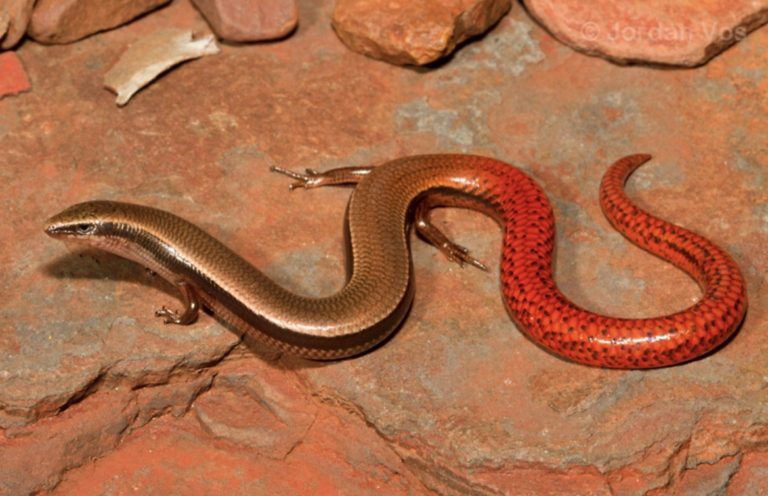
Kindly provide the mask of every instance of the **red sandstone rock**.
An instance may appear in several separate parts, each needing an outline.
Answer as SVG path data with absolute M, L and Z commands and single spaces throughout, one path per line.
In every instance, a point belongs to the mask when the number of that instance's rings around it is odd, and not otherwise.
M 239 363 L 225 364 L 218 370 L 213 389 L 199 397 L 195 404 L 194 412 L 201 426 L 212 436 L 245 446 L 261 455 L 278 460 L 283 459 L 301 442 L 315 419 L 316 409 L 309 396 L 296 381 L 287 380 L 285 371 L 272 367 L 261 361 L 246 359 Z
M 241 42 L 275 39 L 284 37 L 294 30 L 298 22 L 298 9 L 296 0 L 192 0 L 220 39 Z
M 351 49 L 368 56 L 396 64 L 407 64 L 424 65 L 439 59 L 451 53 L 460 42 L 484 32 L 497 22 L 511 7 L 511 0 L 427 0 L 415 2 L 407 0 L 384 1 L 380 0 L 338 0 L 333 15 L 333 26 L 341 40 Z
M 4 96 L 17 94 L 29 90 L 30 86 L 28 78 L 20 61 L 15 52 L 7 52 L 0 54 L 0 99 Z
M 169 2 L 171 0 L 38 0 L 33 12 L 28 34 L 37 41 L 51 44 L 72 42 L 100 31 L 114 28 L 131 20 L 140 15 Z
M 739 471 L 732 477 L 728 486 L 728 494 L 739 495 L 761 494 L 768 485 L 768 458 L 768 453 L 758 450 L 746 452 L 740 463 Z
M 768 0 L 741 0 L 733 1 L 717 0 L 705 2 L 694 0 L 671 2 L 664 0 L 617 2 L 613 0 L 597 0 L 587 3 L 574 0 L 524 0 L 531 14 L 547 27 L 555 37 L 578 50 L 608 58 L 620 62 L 643 62 L 687 66 L 696 66 L 704 63 L 728 47 L 744 38 L 751 31 L 768 22 Z
M 188 494 L 227 494 L 236 495 L 275 494 L 284 495 L 329 494 L 414 496 L 435 494 L 423 486 L 407 465 L 391 449 L 388 444 L 361 420 L 338 408 L 323 407 L 315 416 L 312 424 L 296 447 L 282 459 L 276 460 L 260 454 L 259 450 L 214 439 L 190 415 L 175 421 L 167 417 L 157 419 L 142 429 L 126 436 L 118 448 L 82 467 L 69 471 L 63 481 L 49 494 L 53 495 L 94 494 L 173 494 L 181 492 Z M 246 413 L 240 421 L 258 430 L 260 417 L 252 418 Z
M 4 0 L 0 2 L 0 48 L 5 49 L 13 48 L 23 36 L 27 28 L 32 12 L 35 0 Z
M 0 437 L 0 495 L 33 494 L 45 489 L 51 489 L 58 483 L 63 473 L 86 462 L 97 458 L 114 449 L 137 414 L 137 408 L 128 393 L 121 391 L 111 391 L 89 397 L 56 416 L 41 421 L 34 425 L 5 431 L 5 436 Z

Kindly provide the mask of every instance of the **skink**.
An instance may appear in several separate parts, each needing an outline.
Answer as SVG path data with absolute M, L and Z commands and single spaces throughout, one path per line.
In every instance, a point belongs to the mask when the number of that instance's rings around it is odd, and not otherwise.
M 241 332 L 248 333 L 272 347 L 312 359 L 336 359 L 360 354 L 384 340 L 402 321 L 413 299 L 409 234 L 411 226 L 455 261 L 484 267 L 463 248 L 451 242 L 429 222 L 429 211 L 436 206 L 456 206 L 479 210 L 494 217 L 504 230 L 500 278 L 506 305 L 514 321 L 535 343 L 565 358 L 588 365 L 616 368 L 647 368 L 671 365 L 691 360 L 716 348 L 735 331 L 745 315 L 747 300 L 744 278 L 733 259 L 709 240 L 653 216 L 631 203 L 622 189 L 630 172 L 650 159 L 649 155 L 633 155 L 619 160 L 606 172 L 600 188 L 601 207 L 613 226 L 634 243 L 683 269 L 701 285 L 704 294 L 694 306 L 670 315 L 644 319 L 625 319 L 600 315 L 576 306 L 561 293 L 553 279 L 554 215 L 544 191 L 523 171 L 495 159 L 468 155 L 424 155 L 397 159 L 374 168 L 345 168 L 322 172 L 297 173 L 274 168 L 296 179 L 292 187 L 310 188 L 338 184 L 355 184 L 347 209 L 348 250 L 348 282 L 337 294 L 313 299 L 289 292 L 200 228 L 170 213 L 145 206 L 107 201 L 92 201 L 71 206 L 48 221 L 45 231 L 51 236 L 100 248 L 143 264 L 179 288 L 187 306 L 182 313 L 162 308 L 156 313 L 170 323 L 190 324 L 202 305 Z

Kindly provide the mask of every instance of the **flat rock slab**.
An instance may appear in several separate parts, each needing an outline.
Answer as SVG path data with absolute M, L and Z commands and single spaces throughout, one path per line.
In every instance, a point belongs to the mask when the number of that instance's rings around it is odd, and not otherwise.
M 296 0 L 192 0 L 194 4 L 206 19 L 213 30 L 219 38 L 229 41 L 242 42 L 259 41 L 283 38 L 294 30 L 298 22 L 298 8 Z
M 486 31 L 497 22 L 511 7 L 511 0 L 429 0 L 421 1 L 399 0 L 338 0 L 334 11 L 332 23 L 339 37 L 351 50 L 395 64 L 425 65 L 449 55 L 459 43 Z
M 29 27 L 28 34 L 38 42 L 52 44 L 72 42 L 98 32 L 119 26 L 170 1 L 171 0 L 39 0 L 35 6 Z
M 683 66 L 695 66 L 705 63 L 723 50 L 746 37 L 749 32 L 768 22 L 768 0 L 712 0 L 708 1 L 690 0 L 670 2 L 665 0 L 634 1 L 596 0 L 588 3 L 575 0 L 525 0 L 526 8 L 558 39 L 578 50 L 622 62 L 642 62 Z
M 30 89 L 30 83 L 22 64 L 15 52 L 0 53 L 0 99 L 7 95 L 15 95 L 26 91 Z
M 430 494 L 385 441 L 379 437 L 360 419 L 338 408 L 319 407 L 310 400 L 304 402 L 312 422 L 304 430 L 300 442 L 279 459 L 272 458 L 246 446 L 233 444 L 226 438 L 215 437 L 193 417 L 187 416 L 179 420 L 168 417 L 157 419 L 143 429 L 126 436 L 120 447 L 107 456 L 97 457 L 92 464 L 69 472 L 66 479 L 53 491 L 52 495 L 95 494 L 205 494 L 253 495 L 270 494 L 289 495 L 326 494 L 418 496 Z M 261 415 L 251 416 L 244 408 L 238 420 L 242 427 L 257 430 L 264 428 Z M 226 415 L 229 404 L 223 404 L 217 409 Z M 262 398 L 263 406 L 270 407 L 271 398 Z M 257 376 L 248 380 L 256 382 L 264 380 Z M 210 394 L 219 394 L 215 385 Z M 244 407 L 250 405 L 247 396 Z M 103 443 L 109 445 L 109 437 Z

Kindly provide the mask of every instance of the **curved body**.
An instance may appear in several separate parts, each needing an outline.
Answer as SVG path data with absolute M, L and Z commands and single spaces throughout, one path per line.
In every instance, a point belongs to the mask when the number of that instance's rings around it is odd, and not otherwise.
M 504 300 L 516 324 L 535 342 L 561 356 L 583 364 L 616 368 L 651 368 L 686 362 L 719 346 L 736 330 L 746 311 L 746 292 L 743 278 L 732 257 L 705 238 L 650 215 L 631 203 L 622 190 L 625 180 L 632 171 L 651 157 L 637 154 L 618 161 L 607 171 L 600 189 L 601 206 L 612 224 L 634 243 L 683 269 L 701 285 L 704 296 L 692 307 L 670 315 L 644 319 L 623 319 L 596 314 L 574 305 L 559 291 L 553 278 L 554 218 L 551 205 L 542 189 L 523 171 L 497 160 L 469 155 L 428 155 L 400 158 L 369 170 L 359 170 L 331 183 L 357 182 L 348 206 L 349 280 L 342 290 L 325 298 L 309 298 L 290 293 L 201 229 L 170 213 L 142 206 L 112 202 L 88 202 L 71 207 L 49 220 L 48 234 L 86 243 L 138 261 L 180 287 L 187 298 L 199 302 L 239 330 L 290 353 L 314 359 L 336 359 L 365 352 L 388 336 L 405 316 L 413 297 L 408 236 L 415 209 L 420 205 L 470 207 L 494 216 L 504 229 L 501 268 Z M 331 177 L 334 171 L 323 174 L 311 172 L 315 177 Z M 189 323 L 183 318 L 173 322 Z

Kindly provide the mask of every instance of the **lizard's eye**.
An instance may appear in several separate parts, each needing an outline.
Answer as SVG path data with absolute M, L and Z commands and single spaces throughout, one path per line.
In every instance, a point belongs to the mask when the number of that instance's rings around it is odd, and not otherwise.
M 96 225 L 91 223 L 80 223 L 82 224 L 78 224 L 75 228 L 77 234 L 84 235 L 90 234 L 94 232 L 96 227 Z

